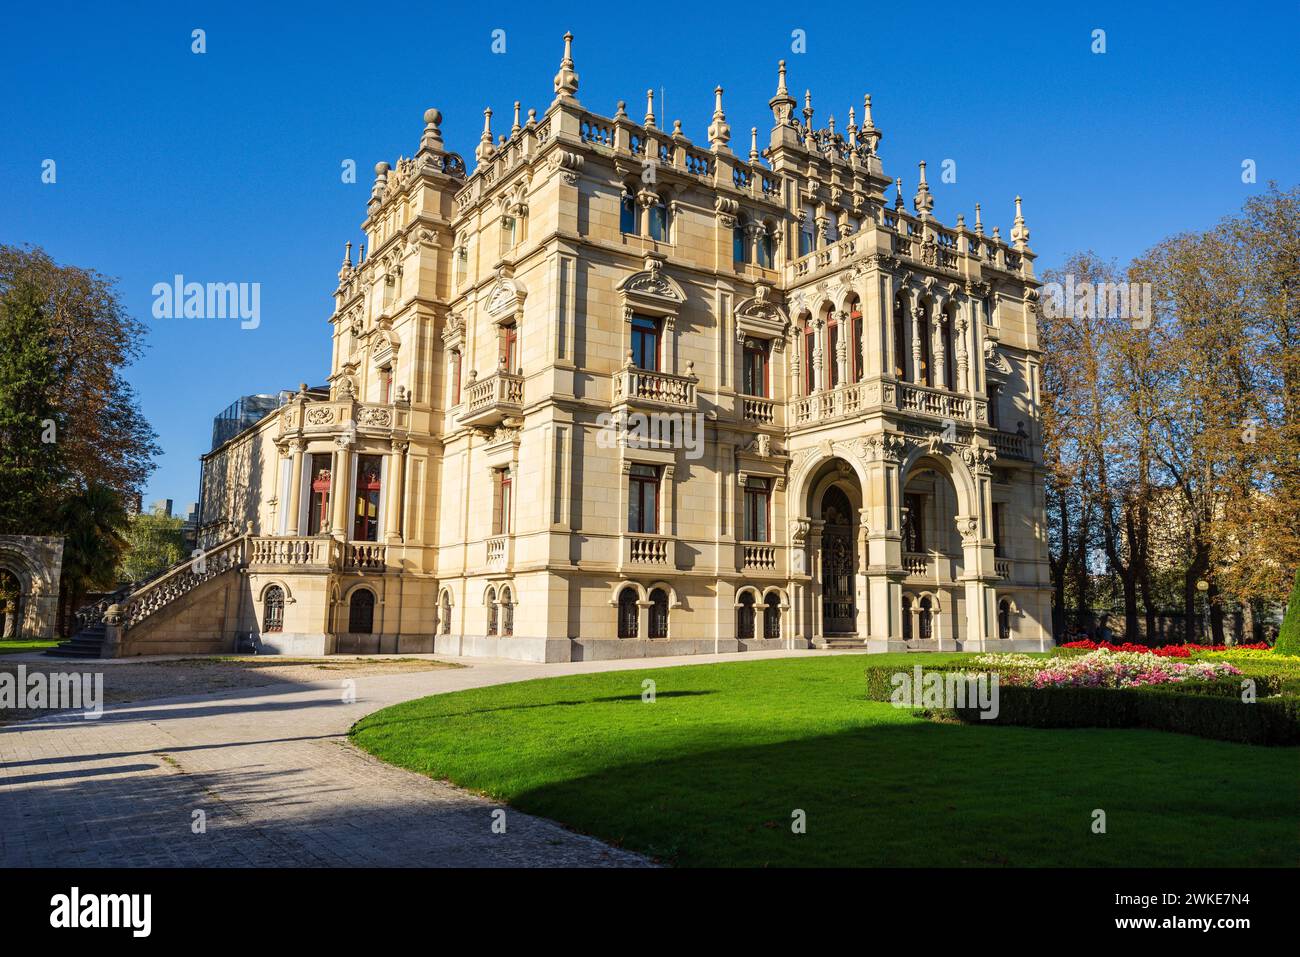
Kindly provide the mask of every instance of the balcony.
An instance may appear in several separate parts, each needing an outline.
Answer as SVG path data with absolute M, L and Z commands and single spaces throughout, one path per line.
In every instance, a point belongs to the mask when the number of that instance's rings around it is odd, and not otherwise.
M 896 393 L 899 411 L 922 414 L 941 418 L 960 419 L 970 418 L 970 398 L 941 389 L 909 383 L 899 383 Z
M 497 425 L 506 418 L 520 417 L 523 413 L 524 387 L 523 376 L 499 370 L 484 378 L 470 383 L 465 391 L 465 400 L 457 421 L 462 425 L 474 427 Z
M 772 424 L 775 419 L 775 404 L 771 399 L 749 396 L 742 396 L 742 415 L 745 420 L 761 424 Z
M 1011 580 L 1013 567 L 1011 559 L 999 558 L 995 558 L 995 573 L 1002 580 L 1007 581 Z
M 741 543 L 743 569 L 764 572 L 775 572 L 777 563 L 776 556 L 776 547 L 770 544 L 762 543 Z
M 612 405 L 646 406 L 679 411 L 694 411 L 697 406 L 696 397 L 697 377 L 692 374 L 684 376 L 626 366 L 613 375 Z
M 909 577 L 926 578 L 933 578 L 930 556 L 925 553 L 904 553 L 902 559 L 903 568 Z
M 998 431 L 993 434 L 993 443 L 998 457 L 1025 460 L 1031 460 L 1028 435 Z
M 670 564 L 670 551 L 672 539 L 666 536 L 649 534 L 628 533 L 623 536 L 623 565 L 650 568 L 667 568 Z
M 248 560 L 250 567 L 302 568 L 326 570 L 338 566 L 339 546 L 336 540 L 328 536 L 304 537 L 277 537 L 256 537 L 251 540 Z
M 386 545 L 373 542 L 349 542 L 344 544 L 343 552 L 345 569 L 352 570 L 382 570 L 386 565 Z
M 793 399 L 791 404 L 793 411 L 793 423 L 796 427 L 813 423 L 828 421 L 857 414 L 867 406 L 867 383 L 857 382 Z
M 513 537 L 509 535 L 497 535 L 486 539 L 486 564 L 488 569 L 493 572 L 499 572 L 507 570 L 511 566 L 513 559 Z

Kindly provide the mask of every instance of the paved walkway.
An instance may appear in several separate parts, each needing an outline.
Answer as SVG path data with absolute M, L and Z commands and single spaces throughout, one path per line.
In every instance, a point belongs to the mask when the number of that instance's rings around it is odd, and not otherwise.
M 462 789 L 387 765 L 351 746 L 346 730 L 362 716 L 389 705 L 427 695 L 539 677 L 810 654 L 805 651 L 550 664 L 452 658 L 466 668 L 358 678 L 355 703 L 344 703 L 340 682 L 286 685 L 109 706 L 97 721 L 66 713 L 0 728 L 0 867 L 68 866 L 645 866 L 646 859 L 566 830 L 554 822 L 506 809 L 505 834 L 493 832 L 493 812 L 501 806 Z M 196 811 L 202 811 L 206 832 L 196 833 Z

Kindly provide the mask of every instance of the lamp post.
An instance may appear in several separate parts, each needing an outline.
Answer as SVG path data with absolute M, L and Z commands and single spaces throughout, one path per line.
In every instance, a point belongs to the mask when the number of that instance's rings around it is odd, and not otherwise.
M 1196 584 L 1197 590 L 1201 593 L 1203 605 L 1203 634 L 1206 645 L 1212 645 L 1213 641 L 1209 638 L 1210 632 L 1210 612 L 1208 595 L 1209 583 L 1204 579 L 1199 579 Z

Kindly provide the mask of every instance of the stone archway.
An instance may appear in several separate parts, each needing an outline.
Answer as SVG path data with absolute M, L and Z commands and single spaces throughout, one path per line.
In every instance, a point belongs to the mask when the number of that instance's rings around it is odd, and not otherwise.
M 862 478 L 848 460 L 831 456 L 809 473 L 801 503 L 807 524 L 806 554 L 809 595 L 802 611 L 809 623 L 808 634 L 816 643 L 860 643 L 866 639 L 865 530 L 862 518 L 864 500 Z
M 63 544 L 62 537 L 0 536 L 0 640 L 27 637 L 51 638 L 55 636 Z

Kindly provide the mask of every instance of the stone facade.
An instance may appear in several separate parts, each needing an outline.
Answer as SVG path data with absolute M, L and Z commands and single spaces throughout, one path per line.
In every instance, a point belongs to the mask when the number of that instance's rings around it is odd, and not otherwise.
M 35 638 L 53 638 L 56 632 L 59 588 L 62 567 L 63 539 L 59 537 L 0 535 L 0 639 Z
M 494 137 L 488 109 L 473 171 L 443 144 L 440 111 L 428 110 L 416 155 L 377 165 L 357 256 L 350 242 L 337 278 L 328 400 L 306 391 L 204 458 L 201 539 L 208 546 L 240 536 L 246 549 L 239 628 L 281 651 L 425 651 L 560 660 L 815 646 L 1036 649 L 1051 645 L 1039 423 L 1036 279 L 1019 197 L 1008 242 L 981 223 L 937 221 L 923 163 L 911 211 L 883 169 L 869 96 L 843 129 L 815 127 L 810 96 L 798 110 L 781 63 L 766 148 L 751 129 L 747 153 L 735 151 L 718 88 L 706 146 L 656 118 L 652 94 L 638 123 L 621 102 L 611 118 L 582 107 L 569 36 L 551 101 L 541 115 L 516 103 L 508 134 Z

